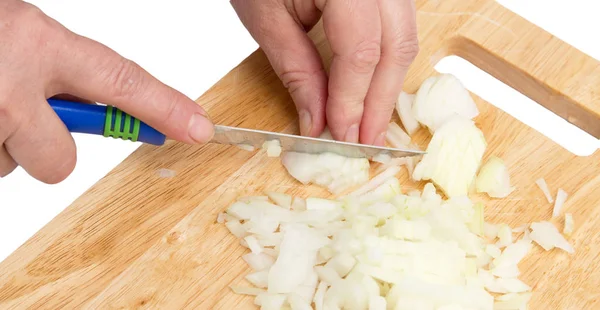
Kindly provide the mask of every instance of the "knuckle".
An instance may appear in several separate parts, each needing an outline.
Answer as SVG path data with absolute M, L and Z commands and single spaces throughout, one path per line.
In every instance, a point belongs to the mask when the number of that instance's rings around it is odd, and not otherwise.
M 39 52 L 40 49 L 44 49 L 50 46 L 56 46 L 55 42 L 62 40 L 61 35 L 65 33 L 64 28 L 57 22 L 46 15 L 43 11 L 33 4 L 22 2 L 10 11 L 10 15 L 5 25 L 3 36 L 9 37 L 13 40 L 17 40 L 20 47 L 24 49 L 23 52 L 28 53 Z
M 124 58 L 122 58 L 114 67 L 113 69 L 109 71 L 107 78 L 108 91 L 110 96 L 116 98 L 131 98 L 138 91 L 141 86 L 140 84 L 141 80 L 140 69 L 138 65 L 132 61 Z
M 419 44 L 417 36 L 416 31 L 412 31 L 409 33 L 396 36 L 396 38 L 393 42 L 390 49 L 390 57 L 394 63 L 400 66 L 404 67 L 408 67 L 413 61 L 419 53 Z
M 366 73 L 372 71 L 376 66 L 379 62 L 381 55 L 381 44 L 376 41 L 366 41 L 359 44 L 356 49 L 353 53 L 349 55 L 348 61 L 353 67 L 356 71 L 362 73 Z
M 304 86 L 310 83 L 312 79 L 314 79 L 316 74 L 318 74 L 321 70 L 318 72 L 311 72 L 300 70 L 292 69 L 294 70 L 285 70 L 279 75 L 282 82 L 284 86 L 288 90 L 290 94 L 293 94 Z

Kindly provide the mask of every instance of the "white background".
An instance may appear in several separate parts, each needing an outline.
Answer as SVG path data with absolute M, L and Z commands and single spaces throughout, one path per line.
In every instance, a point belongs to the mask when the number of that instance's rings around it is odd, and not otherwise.
M 126 57 L 134 60 L 158 78 L 193 99 L 197 98 L 257 47 L 237 18 L 228 1 L 177 0 L 173 1 L 138 0 L 56 0 L 50 1 L 32 0 L 31 2 L 73 31 L 104 43 Z M 78 162 L 74 173 L 65 181 L 57 185 L 45 185 L 31 178 L 21 169 L 0 180 L 0 262 L 138 147 L 137 143 L 75 134 L 78 150 Z M 446 58 L 436 68 L 442 72 L 451 72 L 459 77 L 469 89 L 538 130 L 577 155 L 592 154 L 600 145 L 599 141 L 577 129 L 535 103 L 459 59 Z M 596 16 L 600 9 L 600 4 L 592 0 L 553 0 L 501 0 L 505 6 L 595 58 L 600 60 L 600 42 L 594 34 L 600 27 L 600 19 Z

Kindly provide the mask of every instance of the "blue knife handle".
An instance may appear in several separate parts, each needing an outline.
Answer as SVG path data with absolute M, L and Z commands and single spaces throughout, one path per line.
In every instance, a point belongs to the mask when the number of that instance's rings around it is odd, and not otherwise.
M 163 145 L 166 139 L 166 136 L 141 121 L 114 107 L 74 102 L 70 101 L 54 99 L 47 99 L 50 105 L 71 133 L 80 133 L 98 135 L 136 142 L 137 141 L 149 144 L 158 145 Z

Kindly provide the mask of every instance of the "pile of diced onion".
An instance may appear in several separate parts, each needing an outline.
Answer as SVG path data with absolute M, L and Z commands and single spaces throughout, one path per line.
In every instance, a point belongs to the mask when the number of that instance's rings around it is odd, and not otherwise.
M 283 152 L 276 141 L 267 141 L 263 147 L 269 157 L 280 157 L 289 174 L 303 184 L 315 184 L 327 188 L 336 198 L 308 197 L 295 197 L 279 192 L 268 192 L 240 199 L 227 208 L 217 219 L 250 250 L 242 258 L 253 270 L 245 278 L 252 285 L 231 287 L 235 293 L 254 296 L 254 303 L 263 310 L 280 309 L 306 309 L 327 310 L 342 309 L 393 310 L 519 310 L 526 309 L 532 293 L 531 286 L 518 279 L 521 273 L 518 265 L 536 244 L 548 251 L 557 248 L 573 254 L 573 248 L 551 221 L 540 221 L 514 229 L 504 224 L 496 225 L 484 222 L 484 205 L 468 198 L 473 192 L 484 193 L 495 199 L 505 198 L 513 192 L 508 171 L 502 159 L 492 155 L 486 163 L 481 162 L 487 145 L 483 135 L 472 120 L 479 112 L 469 93 L 454 76 L 445 74 L 427 79 L 415 95 L 401 93 L 397 105 L 397 111 L 405 131 L 396 123 L 390 123 L 387 142 L 393 147 L 416 148 L 410 138 L 421 126 L 426 127 L 433 136 L 422 158 L 391 158 L 383 155 L 370 160 L 381 167 L 373 179 L 368 175 L 371 163 L 368 159 L 342 157 L 333 153 L 311 154 Z M 553 216 L 559 216 L 567 195 L 561 188 L 554 200 L 544 179 L 535 181 L 550 203 L 554 202 Z M 422 190 L 403 191 L 397 175 L 403 171 L 403 165 L 413 181 L 428 181 Z M 573 216 L 566 213 L 564 235 L 573 233 Z M 322 137 L 331 138 L 327 131 Z

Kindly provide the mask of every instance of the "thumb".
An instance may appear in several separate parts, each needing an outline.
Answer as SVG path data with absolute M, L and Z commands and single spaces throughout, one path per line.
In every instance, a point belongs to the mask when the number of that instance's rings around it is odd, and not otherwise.
M 68 42 L 58 55 L 62 58 L 55 62 L 61 66 L 54 69 L 55 74 L 55 83 L 61 92 L 114 106 L 143 121 L 172 139 L 191 144 L 208 142 L 214 134 L 213 124 L 208 118 L 207 113 L 195 102 L 181 93 L 159 81 L 135 63 L 122 57 L 104 45 L 84 37 L 74 34 L 70 34 Z
M 289 92 L 296 106 L 299 116 L 301 134 L 307 136 L 317 136 L 321 134 L 326 125 L 325 106 L 327 99 L 327 77 L 318 51 L 300 24 L 296 22 L 288 10 L 278 1 L 231 0 L 231 3 L 241 20 L 252 36 L 262 48 L 270 62 L 275 72 Z

